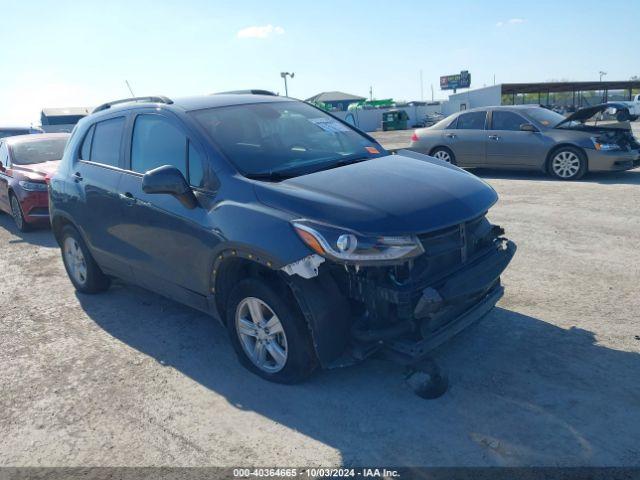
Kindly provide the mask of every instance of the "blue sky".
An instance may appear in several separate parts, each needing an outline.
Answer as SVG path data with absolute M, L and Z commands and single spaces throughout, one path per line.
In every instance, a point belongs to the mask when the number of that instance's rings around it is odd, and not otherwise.
M 301 1 L 204 1 L 198 0 L 24 1 L 0 0 L 3 24 L 0 34 L 3 67 L 0 79 L 0 124 L 38 122 L 41 107 L 92 105 L 130 95 L 123 80 L 128 79 L 136 95 L 163 94 L 176 97 L 240 88 L 264 88 L 285 93 L 279 71 L 295 71 L 288 93 L 302 99 L 321 91 L 338 90 L 366 96 L 371 85 L 375 98 L 420 99 L 419 71 L 423 70 L 424 96 L 430 98 L 433 83 L 436 98 L 447 98 L 438 88 L 439 76 L 470 70 L 473 88 L 502 82 L 546 81 L 551 79 L 596 80 L 600 70 L 608 71 L 607 79 L 618 80 L 640 74 L 640 1 L 475 1 Z

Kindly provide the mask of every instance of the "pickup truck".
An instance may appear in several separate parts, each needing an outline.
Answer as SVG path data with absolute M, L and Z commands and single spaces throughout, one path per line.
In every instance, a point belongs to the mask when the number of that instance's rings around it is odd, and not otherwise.
M 640 94 L 635 95 L 632 101 L 610 102 L 608 103 L 612 104 L 612 108 L 616 110 L 615 114 L 617 121 L 627 121 L 625 120 L 633 121 L 637 120 L 640 116 Z

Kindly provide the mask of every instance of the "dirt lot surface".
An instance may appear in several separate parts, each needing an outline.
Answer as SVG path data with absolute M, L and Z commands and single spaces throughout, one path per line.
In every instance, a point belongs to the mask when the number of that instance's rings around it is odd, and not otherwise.
M 450 378 L 450 390 L 438 400 L 422 400 L 405 385 L 402 367 L 376 359 L 352 368 L 322 372 L 301 386 L 272 385 L 246 372 L 236 360 L 223 328 L 209 317 L 135 287 L 119 284 L 99 296 L 77 295 L 66 277 L 57 247 L 48 229 L 20 235 L 7 215 L 0 215 L 0 433 L 0 466 L 243 465 L 501 465 L 640 465 L 640 254 L 640 169 L 626 173 L 590 176 L 577 183 L 556 182 L 538 174 L 478 173 L 498 191 L 501 200 L 490 212 L 491 220 L 503 226 L 520 249 L 504 277 L 506 295 L 493 312 L 434 353 Z

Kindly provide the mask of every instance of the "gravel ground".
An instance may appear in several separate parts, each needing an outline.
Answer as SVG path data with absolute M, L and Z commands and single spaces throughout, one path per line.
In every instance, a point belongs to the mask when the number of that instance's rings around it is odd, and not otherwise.
M 450 390 L 438 400 L 422 400 L 405 384 L 403 368 L 381 360 L 371 360 L 356 367 L 322 372 L 303 385 L 279 386 L 263 381 L 240 368 L 222 327 L 205 315 L 135 287 L 117 284 L 105 294 L 93 296 L 76 295 L 65 274 L 57 247 L 48 229 L 20 235 L 7 215 L 0 215 L 0 294 L 3 298 L 0 331 L 0 466 L 40 466 L 367 465 L 512 466 L 544 465 L 627 466 L 640 464 L 640 299 L 638 295 L 640 218 L 640 171 L 592 176 L 575 183 L 555 182 L 539 174 L 479 172 L 502 197 L 489 214 L 520 247 L 504 278 L 506 293 L 496 310 L 435 352 L 435 356 L 450 377 Z

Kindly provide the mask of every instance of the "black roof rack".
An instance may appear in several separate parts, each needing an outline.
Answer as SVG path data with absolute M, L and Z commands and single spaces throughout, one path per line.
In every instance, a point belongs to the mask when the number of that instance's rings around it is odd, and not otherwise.
M 148 96 L 144 97 L 135 97 L 122 99 L 109 102 L 103 104 L 95 108 L 91 113 L 96 113 L 110 108 L 113 106 L 120 104 L 134 102 L 145 102 L 158 103 L 171 104 L 174 102 L 167 97 L 163 96 Z
M 245 94 L 262 95 L 277 96 L 274 92 L 266 90 L 260 89 L 250 89 L 246 90 L 239 90 L 220 92 L 214 93 L 214 95 L 221 94 Z

